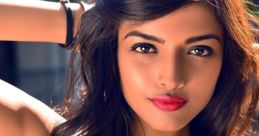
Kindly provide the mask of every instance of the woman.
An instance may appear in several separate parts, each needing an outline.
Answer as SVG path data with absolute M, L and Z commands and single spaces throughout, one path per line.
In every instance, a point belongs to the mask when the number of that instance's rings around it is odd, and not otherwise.
M 258 100 L 258 91 L 256 83 L 256 50 L 251 46 L 255 41 L 255 36 L 257 32 L 252 30 L 252 26 L 249 19 L 253 19 L 246 10 L 242 1 L 232 0 L 226 1 L 222 0 L 176 1 L 132 1 L 128 0 L 122 1 L 111 1 L 97 0 L 95 7 L 84 14 L 82 20 L 81 29 L 78 35 L 77 44 L 80 49 L 79 71 L 71 69 L 70 74 L 68 93 L 65 103 L 71 111 L 69 120 L 54 129 L 51 135 L 70 135 L 74 134 L 93 135 L 168 135 L 213 135 L 217 136 L 230 135 L 248 135 L 255 114 L 255 110 Z M 82 86 L 84 93 L 82 102 L 71 102 L 76 86 Z M 76 53 L 73 59 L 77 60 Z M 78 66 L 77 61 L 73 65 Z
M 73 53 L 66 98 L 63 106 L 64 115 L 68 120 L 54 128 L 50 135 L 58 135 L 121 136 L 135 136 L 147 135 L 172 136 L 176 135 L 187 136 L 191 135 L 198 136 L 208 136 L 251 135 L 252 121 L 255 117 L 255 111 L 258 100 L 258 89 L 256 79 L 257 69 L 256 60 L 257 62 L 256 50 L 253 46 L 257 32 L 252 30 L 251 19 L 255 20 L 245 9 L 241 0 L 204 0 L 194 1 L 188 0 L 170 1 L 166 0 L 146 1 L 115 0 L 111 1 L 97 0 L 95 6 L 83 15 L 80 29 L 74 47 L 80 51 Z

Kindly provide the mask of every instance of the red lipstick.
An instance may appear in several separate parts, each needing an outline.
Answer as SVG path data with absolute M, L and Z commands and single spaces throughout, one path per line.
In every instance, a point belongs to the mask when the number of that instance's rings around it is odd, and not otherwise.
M 159 109 L 165 111 L 175 111 L 181 108 L 187 101 L 187 100 L 179 96 L 163 95 L 159 96 L 158 96 L 151 98 L 148 99 Z

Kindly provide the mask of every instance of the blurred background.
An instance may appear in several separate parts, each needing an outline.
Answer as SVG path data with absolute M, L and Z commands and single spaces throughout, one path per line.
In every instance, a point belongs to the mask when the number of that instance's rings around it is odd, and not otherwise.
M 64 95 L 65 81 L 66 77 L 66 73 L 70 51 L 60 48 L 57 44 L 53 43 L 25 42 L 20 42 L 0 41 L 0 79 L 1 79 L 19 88 L 48 105 L 54 106 L 60 103 Z M 259 0 L 252 1 L 258 5 L 259 5 Z M 254 125 L 259 131 L 259 124 Z M 79 2 L 79 0 L 69 0 L 72 2 Z M 259 7 L 257 10 L 255 14 L 259 15 Z M 47 0 L 50 1 L 54 1 L 58 2 L 60 0 Z M 84 1 L 87 2 L 87 0 Z
M 1 79 L 19 88 L 48 105 L 56 105 L 61 102 L 62 98 L 63 98 L 65 85 L 66 73 L 70 51 L 60 47 L 55 43 L 26 42 L 20 42 L 0 41 L 0 79 Z M 70 0 L 70 2 L 79 2 L 79 0 Z M 58 2 L 60 0 L 45 0 L 50 1 Z

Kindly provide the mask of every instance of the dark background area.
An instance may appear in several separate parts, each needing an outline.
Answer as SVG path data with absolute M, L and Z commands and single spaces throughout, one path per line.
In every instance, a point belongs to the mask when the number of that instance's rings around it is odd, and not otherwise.
M 0 42 L 0 60 L 1 64 L 0 69 L 0 79 L 10 83 L 15 86 L 21 89 L 34 97 L 40 100 L 48 105 L 52 102 L 56 105 L 61 101 L 64 93 L 65 81 L 65 74 L 69 56 L 70 52 L 60 47 L 54 43 L 45 43 L 23 42 Z

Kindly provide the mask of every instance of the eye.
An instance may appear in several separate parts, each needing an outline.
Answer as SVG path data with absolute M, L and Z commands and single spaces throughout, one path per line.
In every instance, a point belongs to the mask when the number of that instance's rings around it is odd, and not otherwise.
M 197 46 L 193 48 L 192 49 L 192 50 L 188 52 L 188 54 L 192 54 L 198 56 L 204 57 L 209 56 L 211 56 L 213 52 L 213 49 L 210 47 L 203 45 L 199 45 L 201 46 Z
M 136 43 L 138 44 L 134 44 L 131 48 L 131 51 L 133 51 L 137 53 L 146 54 L 153 53 L 157 53 L 157 50 L 155 46 L 149 43 Z

